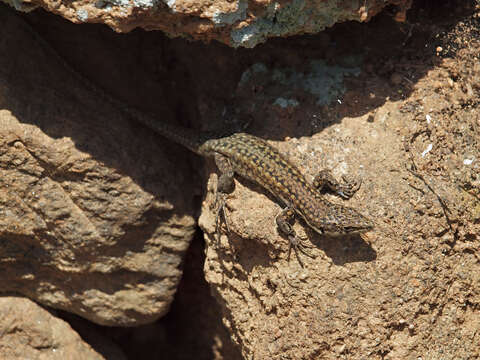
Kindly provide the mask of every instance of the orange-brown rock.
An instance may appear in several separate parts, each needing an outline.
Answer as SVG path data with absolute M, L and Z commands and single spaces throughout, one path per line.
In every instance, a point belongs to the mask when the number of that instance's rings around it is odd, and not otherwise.
M 317 33 L 337 23 L 352 20 L 365 22 L 389 5 L 398 5 L 395 17 L 399 21 L 405 21 L 406 11 L 410 6 L 412 0 L 397 0 L 343 1 L 316 1 L 312 0 L 290 1 L 273 1 L 221 0 L 217 1 L 207 0 L 100 0 L 62 1 L 58 2 L 49 0 L 3 0 L 20 10 L 28 11 L 34 8 L 39 7 L 59 15 L 75 23 L 104 23 L 119 32 L 128 32 L 138 27 L 148 30 L 160 30 L 172 37 L 180 36 L 190 39 L 207 41 L 216 40 L 233 47 L 252 47 L 273 37 L 283 37 L 308 33 Z
M 64 321 L 56 317 L 31 300 L 24 298 L 12 296 L 0 297 L 0 359 L 38 359 L 61 360 L 65 359 L 78 360 L 88 359 L 95 360 L 101 360 L 106 358 L 127 359 L 118 348 L 110 346 L 107 350 L 104 342 L 102 355 L 97 352 L 89 345 Z M 105 354 L 110 357 L 101 356 Z
M 128 119 L 99 98 L 89 99 L 88 91 L 39 42 L 31 42 L 31 36 L 14 17 L 2 17 L 0 31 L 0 182 L 0 265 L 2 290 L 20 293 L 46 305 L 74 313 L 100 324 L 132 326 L 153 321 L 167 313 L 181 275 L 181 261 L 195 230 L 191 206 L 182 189 L 185 185 L 185 168 L 165 155 L 161 142 L 142 128 L 132 137 Z M 34 66 L 27 60 L 17 59 L 35 59 Z

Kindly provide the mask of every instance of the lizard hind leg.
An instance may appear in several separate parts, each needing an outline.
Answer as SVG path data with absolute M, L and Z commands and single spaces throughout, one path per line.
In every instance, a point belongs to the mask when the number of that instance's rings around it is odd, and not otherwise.
M 307 247 L 302 243 L 307 238 L 302 238 L 298 236 L 292 226 L 295 219 L 295 212 L 291 206 L 287 206 L 286 208 L 282 210 L 280 214 L 275 218 L 276 222 L 279 232 L 286 236 L 289 240 L 288 259 L 289 261 L 291 253 L 292 246 L 293 248 L 297 259 L 302 268 L 304 265 L 299 256 L 299 251 L 309 257 L 314 258 L 314 256 L 307 251 Z
M 215 203 L 216 208 L 215 227 L 215 232 L 218 236 L 222 221 L 223 218 L 223 222 L 225 225 L 229 234 L 230 230 L 226 215 L 225 206 L 226 198 L 226 194 L 221 193 L 217 191 L 217 193 Z
M 313 186 L 321 191 L 328 190 L 345 199 L 351 198 L 360 187 L 362 182 L 349 176 L 342 176 L 343 182 L 340 182 L 335 179 L 329 170 L 323 170 L 317 175 L 316 175 L 313 181 Z
M 234 172 L 228 157 L 225 156 L 219 153 L 215 153 L 215 162 L 221 174 L 218 179 L 216 193 L 215 206 L 217 210 L 216 212 L 215 225 L 215 232 L 218 236 L 222 218 L 226 226 L 228 232 L 230 232 L 226 215 L 225 207 L 226 199 L 227 195 L 234 191 Z

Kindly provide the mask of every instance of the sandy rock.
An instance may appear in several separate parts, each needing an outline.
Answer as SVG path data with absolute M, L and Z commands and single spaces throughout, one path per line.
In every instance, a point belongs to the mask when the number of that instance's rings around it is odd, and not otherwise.
M 480 229 L 479 76 L 478 13 L 469 21 L 459 21 L 452 2 L 441 8 L 429 1 L 428 6 L 417 13 L 419 21 L 414 27 L 393 25 L 387 15 L 365 27 L 353 23 L 328 31 L 328 36 L 275 41 L 250 51 L 234 51 L 227 47 L 156 38 L 157 34 L 136 32 L 122 38 L 90 30 L 104 27 L 61 25 L 49 14 L 45 14 L 44 28 L 53 29 L 52 43 L 62 34 L 72 53 L 81 55 L 77 64 L 88 63 L 121 89 L 127 89 L 129 101 L 138 88 L 127 70 L 117 78 L 110 73 L 117 63 L 101 49 L 120 49 L 121 55 L 129 54 L 123 49 L 138 49 L 138 61 L 126 69 L 149 69 L 151 78 L 159 79 L 170 92 L 158 90 L 154 101 L 144 100 L 147 108 L 165 99 L 164 93 L 182 96 L 175 109 L 201 115 L 182 118 L 197 127 L 216 126 L 213 108 L 221 112 L 228 96 L 235 97 L 235 106 L 254 117 L 249 132 L 266 139 L 288 156 L 310 180 L 321 168 L 332 168 L 336 177 L 346 174 L 363 178 L 363 185 L 349 202 L 328 195 L 329 200 L 350 205 L 375 220 L 376 228 L 365 239 L 354 237 L 327 238 L 313 232 L 300 221 L 294 226 L 298 233 L 305 236 L 315 259 L 303 257 L 305 268 L 301 268 L 293 255 L 287 260 L 287 241 L 278 235 L 274 221 L 281 205 L 256 186 L 239 180 L 226 205 L 231 233 L 214 238 L 213 192 L 217 176 L 212 174 L 200 221 L 207 241 L 206 276 L 222 309 L 223 321 L 245 358 L 272 359 L 479 359 L 480 290 L 479 267 Z M 16 66 L 0 66 L 1 77 L 10 81 L 0 86 L 1 98 L 16 99 L 10 107 L 16 119 L 31 119 L 19 125 L 32 124 L 58 141 L 70 137 L 86 153 L 100 157 L 110 170 L 130 175 L 139 184 L 164 178 L 157 173 L 165 164 L 162 142 L 132 124 L 125 130 L 123 116 L 74 84 L 57 66 L 38 69 L 37 77 L 25 79 L 23 74 L 49 61 L 31 50 L 34 46 L 18 37 L 6 49 L 15 56 L 17 46 L 21 49 Z M 183 320 L 172 321 L 177 327 L 189 327 L 199 304 L 218 315 L 217 307 L 188 295 L 181 301 L 197 303 L 187 311 L 180 310 Z M 147 349 L 143 340 L 167 339 L 172 333 L 148 326 L 136 334 L 139 346 Z M 165 150 L 177 167 L 183 165 L 182 150 L 170 145 Z M 452 38 L 448 43 L 431 17 L 432 12 Z M 188 170 L 175 171 L 175 183 L 180 183 Z M 168 87 L 169 73 L 182 87 Z M 189 196 L 195 187 L 190 183 L 180 189 Z M 459 23 L 456 32 L 443 14 Z M 403 81 L 393 84 L 390 80 L 394 72 Z M 153 171 L 145 178 L 141 165 Z M 0 37 L 0 43 L 10 40 L 7 32 Z M 107 141 L 108 156 L 99 151 Z M 74 37 L 72 28 L 81 28 L 80 36 Z M 118 127 L 101 128 L 114 120 Z M 48 73 L 48 83 L 36 81 Z M 7 167 L 20 166 L 23 162 L 9 162 Z M 204 164 L 192 154 L 191 163 Z M 90 48 L 94 38 L 102 45 Z M 436 49 L 440 44 L 444 50 L 438 56 Z M 25 212 L 19 203 L 17 216 Z M 121 161 L 110 161 L 114 153 Z M 25 85 L 18 90 L 11 83 Z M 127 334 L 135 334 L 135 328 L 129 328 Z M 112 131 L 119 140 L 111 141 Z
M 53 316 L 47 311 L 32 301 L 25 298 L 10 297 L 0 297 L 0 334 L 0 359 L 27 359 L 52 360 L 59 359 L 80 360 L 85 359 L 97 360 L 106 359 L 82 340 L 80 336 L 64 321 Z M 116 359 L 126 359 L 118 350 L 115 354 Z
M 233 47 L 252 47 L 272 37 L 282 37 L 307 33 L 317 33 L 337 23 L 352 20 L 367 21 L 388 5 L 397 5 L 397 12 L 395 18 L 399 21 L 405 21 L 406 11 L 411 5 L 411 0 L 375 0 L 366 2 L 334 1 L 291 1 L 287 2 L 238 0 L 204 1 L 180 0 L 147 1 L 143 0 L 123 1 L 102 0 L 53 2 L 48 0 L 3 0 L 19 10 L 28 11 L 36 7 L 41 7 L 76 23 L 104 23 L 119 32 L 128 32 L 138 27 L 148 30 L 161 30 L 172 37 L 182 36 L 190 39 L 207 41 L 216 40 Z
M 182 162 L 175 164 L 165 156 L 164 149 L 152 135 L 139 128 L 135 137 L 127 118 L 97 97 L 88 97 L 88 91 L 37 43 L 27 43 L 15 21 L 4 21 L 0 36 L 0 119 L 0 255 L 1 287 L 3 291 L 15 291 L 46 305 L 74 313 L 100 324 L 129 326 L 153 321 L 167 312 L 181 275 L 181 261 L 195 230 L 191 207 L 182 189 L 186 181 L 182 174 L 188 173 Z M 37 59 L 34 67 L 27 62 L 14 59 Z
M 388 101 L 375 108 L 376 115 L 366 113 L 357 117 L 343 117 L 341 122 L 332 121 L 316 135 L 270 142 L 294 162 L 310 181 L 321 168 L 331 168 L 336 176 L 353 175 L 363 179 L 362 186 L 352 199 L 346 201 L 327 195 L 331 201 L 354 207 L 375 222 L 375 229 L 363 237 L 345 236 L 336 238 L 318 235 L 298 219 L 294 230 L 308 238 L 306 242 L 315 258 L 303 257 L 304 269 L 293 255 L 288 261 L 288 241 L 278 234 L 274 220 L 282 205 L 261 188 L 240 179 L 236 181 L 236 188 L 227 201 L 227 217 L 230 233 L 224 227 L 219 240 L 215 234 L 215 213 L 211 210 L 217 178 L 213 174 L 199 222 L 207 242 L 206 277 L 223 308 L 225 325 L 230 329 L 233 341 L 240 345 L 244 358 L 267 359 L 347 359 L 382 358 L 388 359 L 473 358 L 479 356 L 478 343 L 480 284 L 478 200 L 478 175 L 480 152 L 480 137 L 477 129 L 478 111 L 445 102 L 445 98 L 429 90 L 430 83 L 447 76 L 444 70 L 438 69 L 428 75 L 406 101 Z M 300 74 L 290 76 L 298 81 L 293 83 L 277 69 L 265 69 L 244 78 L 246 89 L 251 88 L 251 81 L 264 90 L 254 98 L 264 120 L 265 137 L 270 139 L 286 132 L 280 119 L 288 117 L 288 124 L 301 124 L 307 117 L 315 124 L 316 118 L 308 105 L 317 100 L 315 93 L 303 97 L 301 107 L 294 101 L 275 101 L 279 87 L 287 99 L 294 99 L 303 82 Z M 338 108 L 355 106 L 355 100 L 363 97 L 360 87 L 347 95 L 337 91 Z M 446 95 L 466 104 L 465 94 L 469 87 L 464 84 L 454 93 Z M 472 71 L 462 81 L 467 83 L 478 76 L 478 71 Z M 319 81 L 327 94 L 334 84 Z M 451 117 L 452 107 L 459 113 Z

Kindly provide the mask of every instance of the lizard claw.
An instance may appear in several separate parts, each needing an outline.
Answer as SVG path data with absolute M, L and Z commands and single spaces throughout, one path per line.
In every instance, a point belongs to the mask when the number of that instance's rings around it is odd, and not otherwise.
M 337 195 L 338 195 L 345 199 L 350 199 L 359 189 L 362 183 L 362 179 L 357 179 L 349 175 L 342 175 L 343 184 L 339 185 L 339 187 L 337 191 Z
M 221 194 L 221 196 L 218 192 L 216 198 L 215 203 L 216 208 L 217 206 L 217 212 L 215 220 L 215 233 L 219 235 L 219 230 L 221 225 L 222 219 L 223 217 L 223 222 L 224 222 L 227 229 L 227 232 L 230 232 L 230 230 L 227 219 L 225 208 L 225 198 L 224 194 Z
M 300 237 L 295 234 L 290 234 L 288 237 L 289 241 L 288 258 L 288 260 L 290 260 L 291 250 L 293 246 L 297 260 L 303 269 L 304 265 L 300 258 L 299 253 L 299 251 L 305 255 L 311 258 L 315 258 L 314 257 L 311 253 L 306 250 L 308 247 L 303 244 L 302 241 L 307 239 L 307 237 Z

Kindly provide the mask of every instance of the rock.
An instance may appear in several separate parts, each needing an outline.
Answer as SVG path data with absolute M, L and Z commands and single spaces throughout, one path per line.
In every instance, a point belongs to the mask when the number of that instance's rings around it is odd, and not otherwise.
M 195 304 L 171 322 L 180 327 L 189 326 L 199 303 L 216 314 L 221 313 L 233 340 L 246 358 L 275 359 L 347 358 L 357 360 L 367 357 L 391 359 L 438 359 L 479 358 L 480 240 L 479 116 L 477 103 L 469 95 L 478 95 L 479 68 L 478 63 L 477 16 L 451 30 L 452 16 L 441 17 L 442 27 L 431 26 L 433 20 L 418 10 L 420 37 L 414 31 L 405 46 L 400 46 L 411 35 L 389 21 L 373 22 L 365 29 L 356 23 L 330 30 L 330 41 L 309 37 L 291 40 L 281 39 L 250 51 L 234 51 L 218 44 L 208 45 L 167 39 L 139 31 L 124 37 L 106 35 L 105 27 L 65 25 L 45 13 L 44 28 L 55 29 L 50 43 L 62 38 L 78 56 L 76 65 L 90 64 L 96 81 L 104 73 L 107 83 L 126 92 L 125 99 L 129 104 L 143 87 L 151 94 L 149 78 L 157 81 L 154 101 L 139 102 L 141 108 L 167 103 L 159 118 L 171 120 L 171 111 L 195 128 L 217 129 L 222 120 L 212 109 L 225 109 L 225 97 L 234 98 L 234 106 L 255 117 L 248 131 L 268 140 L 295 163 L 309 180 L 322 168 L 332 168 L 336 177 L 346 174 L 362 178 L 364 184 L 349 202 L 327 195 L 331 201 L 350 205 L 373 219 L 377 227 L 364 237 L 329 237 L 316 234 L 300 221 L 294 225 L 315 258 L 302 257 L 306 267 L 301 269 L 294 255 L 287 259 L 288 242 L 277 234 L 274 219 L 283 205 L 259 187 L 237 179 L 235 192 L 227 199 L 227 218 L 231 232 L 214 235 L 213 191 L 217 175 L 211 175 L 200 219 L 207 243 L 205 273 L 221 309 L 186 294 L 182 310 L 190 301 Z M 58 66 L 45 67 L 50 61 L 21 36 L 11 42 L 10 31 L 1 34 L 0 43 L 8 42 L 0 58 L 12 56 L 16 65 L 0 66 L 0 100 L 9 100 L 9 129 L 21 126 L 6 149 L 14 154 L 24 154 L 25 161 L 18 155 L 0 166 L 4 174 L 17 168 L 46 174 L 48 170 L 65 171 L 63 167 L 50 166 L 38 145 L 30 155 L 26 153 L 33 142 L 16 140 L 36 129 L 35 138 L 60 146 L 70 140 L 92 159 L 100 158 L 107 180 L 111 174 L 128 174 L 139 187 L 145 178 L 163 181 L 157 172 L 165 166 L 161 159 L 171 159 L 175 166 L 168 167 L 165 176 L 175 175 L 170 192 L 162 193 L 180 214 L 189 214 L 189 200 L 173 202 L 175 190 L 187 197 L 205 198 L 198 189 L 205 183 L 200 175 L 183 186 L 182 174 L 193 174 L 186 169 L 175 169 L 187 163 L 204 165 L 195 155 L 183 157 L 183 150 L 154 137 L 82 88 Z M 130 343 L 145 349 L 144 340 L 162 342 L 174 333 L 179 345 L 196 331 L 173 332 L 165 326 L 147 326 L 141 331 L 129 328 L 139 341 Z M 388 76 L 394 71 L 406 77 L 400 93 L 392 90 Z M 14 237 L 6 230 L 0 236 L 11 246 L 21 241 L 31 244 L 35 236 Z M 6 208 L 19 218 L 31 208 L 9 201 Z M 138 58 L 131 66 L 117 67 L 118 61 L 132 53 Z M 444 48 L 450 59 L 443 59 L 433 51 L 438 44 Z M 1 257 L 6 262 L 13 258 L 12 269 L 23 271 L 14 257 Z M 131 76 L 139 69 L 149 74 L 139 80 Z M 3 286 L 22 281 L 9 275 Z M 120 51 L 118 56 L 105 56 L 104 49 Z M 441 34 L 442 28 L 450 32 L 450 45 Z M 375 71 L 361 72 L 363 60 Z M 318 50 L 318 41 L 334 51 Z M 124 231 L 137 231 L 142 224 L 135 224 Z M 24 222 L 38 226 L 33 215 Z M 213 164 L 207 161 L 207 171 L 216 172 Z M 96 221 L 105 221 L 102 213 L 95 213 Z M 20 177 L 32 176 L 29 172 L 18 171 Z M 24 268 L 36 259 L 29 255 Z M 454 86 L 448 87 L 448 78 L 454 79 Z M 212 322 L 207 319 L 205 328 L 212 328 Z M 83 291 L 80 280 L 73 285 Z M 97 287 L 112 279 L 97 281 Z M 113 121 L 117 126 L 102 129 Z M 46 243 L 53 248 L 62 242 Z M 58 176 L 50 177 L 63 186 Z M 440 8 L 429 4 L 430 11 Z M 447 86 L 435 87 L 443 81 Z M 118 256 L 120 262 L 127 252 Z
M 53 360 L 58 359 L 81 360 L 85 359 L 100 360 L 105 358 L 94 350 L 82 340 L 80 336 L 64 321 L 55 317 L 50 313 L 32 301 L 21 297 L 6 296 L 0 298 L 0 334 L 0 359 L 44 359 Z M 118 349 L 113 353 L 118 360 L 127 359 Z
M 236 189 L 227 202 L 227 219 L 231 233 L 223 233 L 219 241 L 214 236 L 215 214 L 209 210 L 213 197 L 213 191 L 207 198 L 199 223 L 204 231 L 207 244 L 207 257 L 205 265 L 206 279 L 212 286 L 217 299 L 223 305 L 227 327 L 231 329 L 234 341 L 242 345 L 242 353 L 245 358 L 278 358 L 282 357 L 294 359 L 315 358 L 315 355 L 333 351 L 327 344 L 338 344 L 340 350 L 342 344 L 337 341 L 346 334 L 338 331 L 340 324 L 348 321 L 348 314 L 351 310 L 359 317 L 368 316 L 375 308 L 364 295 L 370 285 L 370 276 L 359 276 L 374 271 L 378 252 L 377 233 L 371 234 L 368 240 L 348 236 L 338 239 L 321 237 L 298 220 L 294 227 L 299 235 L 308 238 L 306 242 L 315 259 L 300 255 L 306 268 L 300 266 L 293 252 L 288 261 L 288 241 L 278 234 L 275 224 L 275 218 L 282 209 L 281 205 L 260 188 L 241 181 L 236 182 Z M 368 136 L 358 128 L 347 130 L 343 127 L 338 132 L 334 129 L 312 138 L 294 139 L 287 142 L 271 142 L 311 177 L 320 166 L 315 159 L 322 158 L 334 164 L 364 178 L 364 187 L 348 204 L 370 217 L 375 216 L 374 204 L 370 200 L 368 174 L 360 166 L 370 169 L 371 161 L 366 159 L 366 151 L 356 145 L 355 152 L 346 153 L 345 149 L 354 148 L 349 139 L 365 140 Z M 215 188 L 215 178 L 211 179 L 210 189 Z
M 195 227 L 189 194 L 180 190 L 189 186 L 184 175 L 190 171 L 182 160 L 176 164 L 165 155 L 166 147 L 144 128 L 137 128 L 134 133 L 126 116 L 82 86 L 77 77 L 69 73 L 58 59 L 31 38 L 14 18 L 3 18 L 0 33 L 0 130 L 0 268 L 1 273 L 0 286 L 3 291 L 14 291 L 51 307 L 68 311 L 100 324 L 130 326 L 151 322 L 167 313 L 181 275 L 181 262 L 194 232 Z M 20 59 L 35 59 L 36 65 L 31 67 L 29 61 L 16 61 Z
M 71 2 L 64 0 L 60 2 L 54 2 L 50 0 L 3 0 L 19 10 L 28 11 L 36 6 L 59 15 L 75 23 L 104 23 L 119 32 L 128 32 L 138 27 L 148 30 L 161 30 L 171 37 L 181 36 L 190 39 L 206 41 L 216 40 L 233 47 L 252 47 L 272 37 L 283 37 L 301 34 L 315 34 L 337 23 L 353 20 L 365 22 L 388 5 L 398 5 L 399 11 L 396 16 L 397 21 L 405 21 L 405 13 L 411 4 L 411 0 L 371 0 L 367 2 L 309 1 L 296 1 L 282 2 L 270 1 L 223 0 L 215 1 L 170 0 L 156 1 L 123 1 L 100 0 L 85 2 Z
M 445 68 L 431 69 L 404 101 L 390 100 L 381 92 L 384 102 L 359 115 L 342 116 L 340 120 L 318 122 L 320 129 L 312 136 L 301 136 L 310 132 L 315 117 L 310 105 L 318 102 L 317 94 L 302 85 L 312 83 L 313 69 L 297 74 L 292 68 L 289 75 L 298 82 L 289 84 L 288 72 L 265 66 L 253 76 L 241 77 L 247 90 L 254 83 L 263 90 L 255 94 L 253 108 L 259 109 L 257 132 L 296 164 L 309 180 L 323 168 L 333 169 L 336 176 L 353 175 L 364 179 L 360 190 L 348 202 L 326 194 L 331 201 L 353 207 L 376 222 L 375 229 L 364 236 L 327 237 L 316 233 L 298 219 L 294 228 L 305 241 L 314 258 L 302 257 L 305 267 L 300 266 L 294 254 L 288 260 L 288 241 L 278 234 L 274 220 L 284 205 L 261 188 L 241 179 L 236 179 L 234 192 L 226 199 L 226 215 L 230 232 L 224 225 L 220 239 L 215 233 L 215 213 L 212 209 L 217 177 L 212 175 L 199 223 L 204 232 L 207 244 L 206 277 L 223 309 L 225 325 L 230 329 L 233 341 L 241 347 L 244 358 L 267 359 L 365 358 L 366 354 L 383 354 L 386 359 L 423 358 L 466 358 L 479 356 L 478 341 L 480 285 L 478 251 L 480 244 L 478 166 L 480 143 L 475 106 L 458 106 L 448 102 L 448 97 L 463 96 L 462 91 L 479 76 L 474 64 L 478 45 L 465 56 L 466 62 L 449 66 L 449 71 L 461 70 L 462 86 L 457 91 L 440 95 L 432 90 L 436 79 L 445 76 Z M 330 102 L 328 113 L 352 113 L 369 101 L 368 90 L 389 82 L 364 74 L 371 83 L 364 88 L 361 74 L 347 93 L 337 92 Z M 277 93 L 302 100 L 293 110 L 276 105 Z M 321 84 L 323 92 L 330 95 L 337 82 L 314 81 Z M 281 134 L 290 134 L 290 140 L 283 141 Z M 375 110 L 375 122 L 367 121 Z

